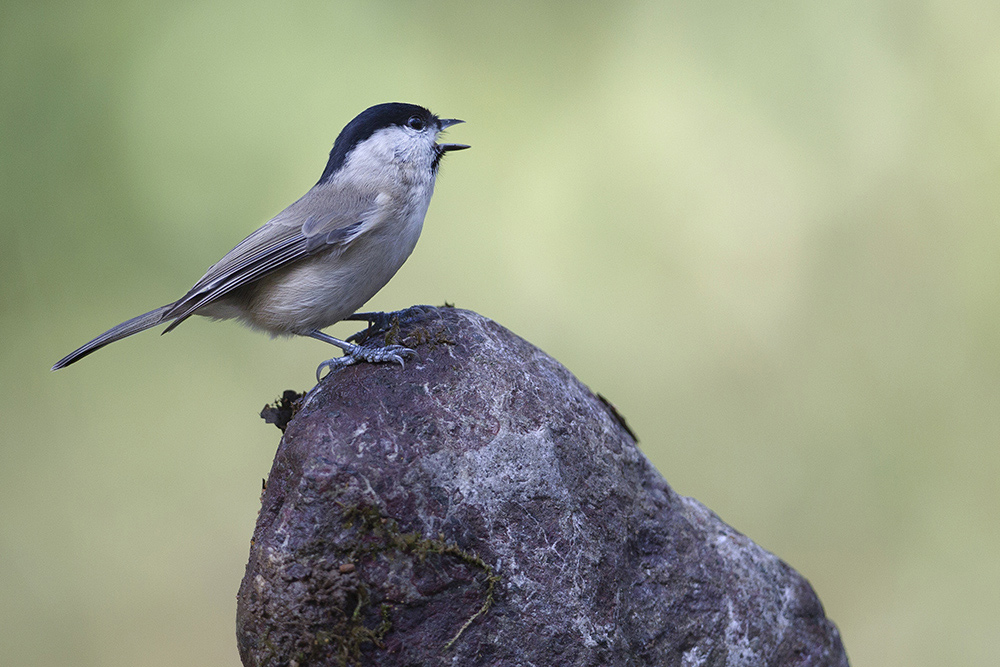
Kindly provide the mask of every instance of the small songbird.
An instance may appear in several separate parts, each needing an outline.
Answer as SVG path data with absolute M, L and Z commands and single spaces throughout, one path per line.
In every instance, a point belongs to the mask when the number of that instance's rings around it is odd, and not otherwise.
M 401 363 L 415 351 L 399 345 L 354 344 L 327 335 L 320 330 L 344 319 L 368 321 L 369 325 L 385 325 L 386 313 L 355 313 L 388 282 L 414 250 L 430 201 L 442 156 L 470 146 L 435 142 L 444 129 L 464 121 L 439 118 L 421 106 L 390 102 L 370 107 L 351 121 L 337 137 L 320 180 L 308 192 L 239 243 L 209 270 L 181 299 L 119 324 L 58 361 L 52 371 L 66 366 L 108 344 L 168 321 L 167 333 L 193 314 L 218 319 L 235 319 L 274 336 L 293 335 L 309 336 L 340 347 L 345 355 L 322 362 L 317 371 L 363 361 Z

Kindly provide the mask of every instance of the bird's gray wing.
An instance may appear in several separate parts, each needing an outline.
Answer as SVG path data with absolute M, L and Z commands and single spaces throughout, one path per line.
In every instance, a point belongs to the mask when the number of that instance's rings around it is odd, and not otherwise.
M 198 309 L 242 286 L 252 282 L 277 269 L 333 246 L 345 247 L 370 228 L 375 220 L 376 193 L 347 195 L 341 191 L 328 197 L 307 195 L 287 208 L 247 237 L 208 270 L 204 276 L 164 315 L 164 319 L 175 319 L 164 333 L 173 329 Z

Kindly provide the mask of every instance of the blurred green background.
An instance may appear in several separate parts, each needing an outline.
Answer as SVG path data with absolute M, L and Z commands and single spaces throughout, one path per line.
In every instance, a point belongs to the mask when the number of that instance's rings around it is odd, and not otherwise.
M 448 301 L 490 316 L 549 352 L 617 405 L 640 436 L 642 447 L 678 491 L 695 497 L 810 578 L 856 665 L 993 665 L 1000 650 L 1000 289 L 1000 5 L 993 1 L 675 2 L 564 3 L 356 2 L 4 2 L 0 7 L 0 401 L 4 406 L 0 468 L 0 658 L 4 665 L 238 665 L 233 616 L 261 488 L 280 434 L 255 414 L 285 388 L 307 389 L 329 348 L 309 339 L 273 341 L 233 324 L 191 320 L 170 336 L 143 333 L 53 375 L 47 368 L 64 354 L 124 319 L 178 298 L 224 251 L 315 183 L 340 127 L 371 103 L 412 101 L 469 121 L 448 135 L 474 148 L 446 159 L 422 238 L 409 262 L 370 305 L 380 310 Z

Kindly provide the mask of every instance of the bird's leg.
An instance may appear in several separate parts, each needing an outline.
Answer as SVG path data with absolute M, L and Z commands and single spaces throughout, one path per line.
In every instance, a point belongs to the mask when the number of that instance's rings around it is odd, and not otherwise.
M 425 314 L 435 309 L 431 306 L 423 305 L 416 305 L 403 310 L 391 312 L 373 312 L 355 313 L 344 318 L 346 320 L 364 321 L 368 322 L 368 328 L 352 335 L 345 339 L 349 342 L 362 343 L 380 334 L 389 332 L 395 324 L 403 324 L 418 319 Z
M 394 362 L 404 365 L 404 359 L 416 356 L 416 351 L 401 345 L 394 345 L 378 346 L 370 344 L 364 344 L 360 345 L 343 341 L 317 330 L 313 330 L 306 335 L 319 340 L 336 346 L 344 351 L 343 357 L 328 359 L 319 365 L 316 372 L 318 382 L 321 378 L 321 374 L 324 369 L 332 370 L 339 367 L 345 367 L 363 361 L 371 363 Z
M 356 320 L 365 321 L 369 324 L 366 329 L 355 333 L 346 339 L 350 342 L 362 342 L 381 332 L 386 331 L 391 327 L 392 317 L 395 313 L 377 312 L 367 312 L 363 313 L 355 313 L 345 318 L 345 320 Z

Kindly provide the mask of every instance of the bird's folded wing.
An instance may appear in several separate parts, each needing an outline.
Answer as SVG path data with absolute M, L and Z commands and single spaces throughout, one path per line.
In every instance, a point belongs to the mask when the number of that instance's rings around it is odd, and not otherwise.
M 208 270 L 204 276 L 164 315 L 164 319 L 175 319 L 164 333 L 171 330 L 200 308 L 239 287 L 257 280 L 275 270 L 333 246 L 346 247 L 375 224 L 376 196 L 336 197 L 337 206 L 318 213 L 305 211 L 304 197 L 247 237 Z M 312 197 L 307 202 L 310 209 L 322 208 L 322 198 Z

